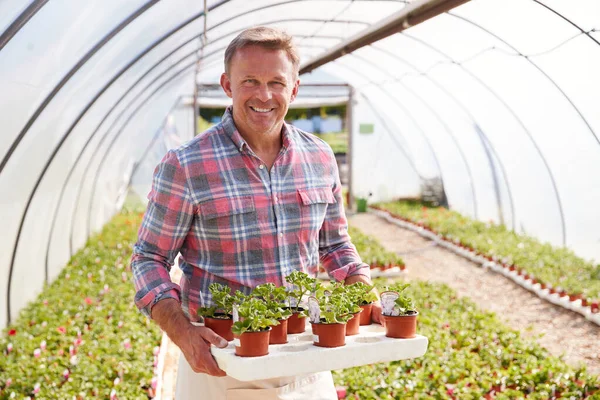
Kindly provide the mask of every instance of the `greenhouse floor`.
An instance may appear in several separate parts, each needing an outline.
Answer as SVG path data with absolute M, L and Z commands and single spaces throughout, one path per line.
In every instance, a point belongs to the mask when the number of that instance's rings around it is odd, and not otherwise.
M 422 280 L 446 284 L 455 290 L 459 296 L 467 296 L 479 305 L 480 309 L 496 313 L 501 320 L 514 329 L 519 330 L 523 336 L 534 339 L 554 356 L 563 356 L 565 361 L 574 366 L 582 363 L 586 365 L 589 373 L 600 375 L 600 350 L 597 345 L 600 341 L 600 328 L 578 314 L 553 305 L 543 300 L 500 275 L 479 267 L 413 232 L 403 229 L 369 213 L 350 215 L 350 223 L 365 233 L 374 237 L 388 250 L 398 253 L 407 264 L 407 280 Z M 161 383 L 158 394 L 162 400 L 170 400 L 174 397 L 179 351 L 171 342 L 167 341 L 166 355 L 164 360 Z M 180 272 L 179 268 L 173 268 L 173 279 L 178 282 Z

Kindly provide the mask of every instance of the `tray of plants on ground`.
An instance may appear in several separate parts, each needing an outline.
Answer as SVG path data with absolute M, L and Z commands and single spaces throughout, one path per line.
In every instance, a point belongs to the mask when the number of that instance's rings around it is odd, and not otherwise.
M 387 306 L 386 327 L 371 323 L 371 307 L 376 298 L 371 286 L 359 282 L 348 286 L 335 282 L 325 285 L 299 271 L 294 271 L 285 278 L 292 286 L 288 289 L 269 283 L 258 286 L 248 296 L 238 292 L 222 297 L 218 295 L 227 291 L 225 286 L 214 284 L 210 287 L 216 306 L 198 309 L 199 315 L 204 316 L 207 325 L 225 338 L 234 337 L 228 347 L 221 349 L 213 346 L 211 350 L 220 367 L 230 376 L 239 380 L 253 380 L 289 376 L 387 361 L 421 357 L 427 350 L 427 338 L 416 334 L 417 313 L 411 300 L 404 292 L 407 285 L 392 286 L 384 294 Z M 221 321 L 228 321 L 217 328 L 210 319 L 218 311 L 222 315 L 231 312 L 231 318 L 221 317 Z
M 501 225 L 473 220 L 458 213 L 442 207 L 428 207 L 418 202 L 410 201 L 375 204 L 374 208 L 389 212 L 393 217 L 411 222 L 436 234 L 439 238 L 459 246 L 466 251 L 491 261 L 518 276 L 524 281 L 558 298 L 564 297 L 567 302 L 574 302 L 588 308 L 589 313 L 599 313 L 600 285 L 600 265 L 580 258 L 568 249 L 553 246 L 526 235 L 516 233 Z
M 120 399 L 136 399 L 153 397 L 156 381 L 153 377 L 161 336 L 160 330 L 139 312 L 133 303 L 134 289 L 127 266 L 141 217 L 138 212 L 122 212 L 106 225 L 101 233 L 91 238 L 85 248 L 76 253 L 54 282 L 45 288 L 38 298 L 25 307 L 0 337 L 0 399 L 22 399 L 28 397 L 39 399 L 81 399 L 85 398 Z

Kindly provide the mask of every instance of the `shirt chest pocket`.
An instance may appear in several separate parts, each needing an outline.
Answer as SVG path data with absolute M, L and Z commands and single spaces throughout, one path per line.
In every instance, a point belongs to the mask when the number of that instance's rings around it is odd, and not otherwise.
M 323 187 L 319 188 L 298 189 L 298 194 L 300 198 L 300 212 L 303 226 L 311 228 L 318 231 L 322 225 L 326 215 L 328 206 L 336 203 L 336 200 L 330 187 Z
M 240 236 L 244 236 L 244 232 L 246 232 L 256 228 L 257 224 L 255 203 L 252 196 L 232 196 L 206 200 L 200 203 L 198 207 L 198 214 L 200 227 L 208 237 L 218 237 L 223 235 L 227 235 L 231 237 Z

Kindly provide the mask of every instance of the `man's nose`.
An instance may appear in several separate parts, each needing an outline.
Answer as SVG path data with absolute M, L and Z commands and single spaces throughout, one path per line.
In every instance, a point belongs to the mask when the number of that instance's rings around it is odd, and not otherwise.
M 257 95 L 257 97 L 260 101 L 265 102 L 269 101 L 272 97 L 272 94 L 268 84 L 262 84 L 258 86 Z

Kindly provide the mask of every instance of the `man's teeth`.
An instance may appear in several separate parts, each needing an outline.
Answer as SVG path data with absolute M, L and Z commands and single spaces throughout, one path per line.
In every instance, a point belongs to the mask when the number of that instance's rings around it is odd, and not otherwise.
M 266 108 L 266 109 L 254 107 L 251 107 L 254 111 L 264 113 L 269 112 L 273 109 Z

